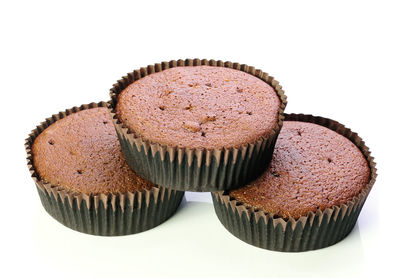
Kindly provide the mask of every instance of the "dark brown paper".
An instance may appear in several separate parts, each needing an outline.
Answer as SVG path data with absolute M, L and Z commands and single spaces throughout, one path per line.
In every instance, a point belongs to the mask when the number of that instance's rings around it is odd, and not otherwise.
M 244 185 L 262 172 L 271 158 L 275 143 L 284 119 L 283 114 L 287 102 L 282 88 L 275 79 L 262 71 L 242 64 L 211 60 L 187 59 L 183 60 L 165 62 L 145 67 L 128 74 L 116 83 L 110 91 L 112 100 L 109 109 L 118 134 L 124 155 L 131 168 L 138 174 L 154 183 L 171 189 L 191 191 L 216 191 L 237 188 Z M 272 131 L 267 136 L 236 148 L 210 149 L 200 149 L 180 148 L 148 141 L 130 130 L 116 117 L 115 110 L 119 94 L 128 86 L 135 81 L 150 74 L 174 67 L 195 66 L 206 65 L 232 68 L 246 72 L 259 78 L 273 87 L 282 102 L 279 111 L 278 121 Z
M 162 223 L 172 216 L 178 207 L 185 193 L 161 187 L 154 187 L 149 190 L 145 190 L 138 192 L 129 192 L 117 194 L 99 194 L 95 196 L 67 191 L 58 186 L 42 181 L 34 167 L 31 149 L 33 143 L 37 136 L 49 126 L 58 120 L 78 111 L 98 107 L 107 107 L 108 104 L 104 102 L 99 102 L 72 108 L 54 115 L 43 122 L 35 129 L 32 132 L 26 140 L 25 146 L 27 154 L 28 168 L 37 187 L 41 201 L 46 211 L 58 221 L 70 228 L 85 233 L 96 235 L 111 236 L 131 234 L 141 232 L 152 228 Z
M 251 208 L 237 202 L 234 198 L 230 196 L 228 191 L 215 192 L 212 195 L 215 210 L 218 217 L 227 230 L 240 239 L 248 243 L 261 248 L 277 251 L 294 252 L 313 250 L 326 247 L 336 243 L 348 235 L 354 227 L 360 212 L 371 189 L 376 180 L 377 174 L 376 165 L 372 157 L 368 148 L 358 135 L 338 122 L 329 119 L 300 114 L 289 114 L 284 116 L 286 121 L 299 121 L 315 123 L 326 127 L 344 136 L 352 141 L 362 152 L 368 161 L 371 172 L 370 182 L 361 192 L 350 201 L 340 206 L 335 206 L 322 211 L 310 212 L 307 216 L 303 216 L 298 219 L 284 219 L 273 214 Z

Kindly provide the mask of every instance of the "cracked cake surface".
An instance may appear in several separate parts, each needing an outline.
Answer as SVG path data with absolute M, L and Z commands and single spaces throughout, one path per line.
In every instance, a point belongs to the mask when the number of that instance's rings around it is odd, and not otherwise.
M 148 75 L 132 83 L 119 94 L 116 109 L 116 113 L 121 122 L 137 135 L 152 142 L 177 147 L 218 149 L 239 146 L 247 143 L 251 143 L 263 136 L 267 136 L 277 124 L 280 100 L 274 89 L 264 81 L 250 74 L 230 68 L 207 66 L 187 66 L 172 68 Z
M 151 188 L 155 185 L 137 175 L 130 169 L 123 156 L 113 124 L 107 108 L 101 107 L 79 111 L 55 122 L 45 129 L 35 140 L 32 146 L 33 165 L 42 180 L 58 186 L 68 191 L 89 194 L 100 194 L 133 192 Z
M 370 177 L 370 170 L 367 160 L 355 144 L 343 136 L 325 127 L 316 124 L 296 121 L 285 121 L 278 137 L 272 160 L 266 171 L 258 178 L 247 186 L 229 192 L 229 195 L 245 205 L 286 218 L 292 217 L 296 219 L 302 216 L 306 216 L 310 211 L 315 212 L 319 209 L 323 210 L 332 206 L 344 204 L 360 193 L 363 188 L 368 184 Z

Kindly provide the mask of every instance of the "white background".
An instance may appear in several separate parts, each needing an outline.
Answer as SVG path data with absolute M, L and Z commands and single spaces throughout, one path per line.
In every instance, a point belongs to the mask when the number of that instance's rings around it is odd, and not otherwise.
M 0 1 L 0 83 L 2 104 L 1 115 L 1 182 L 0 277 L 128 277 L 356 277 L 398 276 L 399 228 L 399 141 L 398 105 L 400 62 L 400 10 L 395 1 L 279 1 L 273 3 L 250 1 L 142 1 L 138 2 L 64 1 Z M 75 105 L 108 99 L 108 92 L 113 83 L 123 75 L 142 66 L 171 59 L 195 57 L 235 61 L 249 64 L 268 72 L 281 82 L 288 96 L 287 112 L 303 112 L 333 118 L 357 131 L 370 147 L 378 165 L 379 177 L 361 213 L 356 229 L 346 239 L 334 246 L 316 251 L 292 254 L 267 251 L 248 245 L 232 236 L 219 222 L 213 210 L 209 193 L 188 193 L 178 212 L 167 222 L 147 232 L 135 235 L 110 238 L 85 235 L 66 228 L 51 218 L 42 207 L 33 182 L 26 168 L 24 140 L 33 128 L 48 116 Z

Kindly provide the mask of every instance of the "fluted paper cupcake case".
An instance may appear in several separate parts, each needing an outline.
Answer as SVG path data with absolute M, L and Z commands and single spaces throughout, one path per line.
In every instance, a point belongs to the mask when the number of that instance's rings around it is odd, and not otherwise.
M 185 191 L 216 191 L 236 188 L 242 186 L 262 172 L 270 160 L 276 140 L 283 122 L 283 112 L 286 106 L 286 97 L 278 81 L 262 71 L 243 64 L 203 59 L 187 59 L 160 63 L 145 67 L 128 74 L 116 83 L 110 91 L 111 101 L 109 109 L 113 119 L 122 148 L 123 153 L 130 167 L 141 176 L 158 185 L 173 189 Z M 278 121 L 270 133 L 266 136 L 238 147 L 218 149 L 188 148 L 182 148 L 165 145 L 147 140 L 126 127 L 118 118 L 115 112 L 119 94 L 134 81 L 151 74 L 175 67 L 196 66 L 202 65 L 232 68 L 254 75 L 272 86 L 280 99 L 281 104 L 278 113 Z
M 371 172 L 370 181 L 362 191 L 350 201 L 339 206 L 334 206 L 321 211 L 309 212 L 307 216 L 303 216 L 296 220 L 292 218 L 285 219 L 276 215 L 252 208 L 244 205 L 230 196 L 228 191 L 216 192 L 212 193 L 213 200 L 215 211 L 219 219 L 228 231 L 240 239 L 252 245 L 262 248 L 277 251 L 296 252 L 319 249 L 335 244 L 347 236 L 352 230 L 355 225 L 361 210 L 370 191 L 376 179 L 377 175 L 376 165 L 372 157 L 368 148 L 360 137 L 355 133 L 338 122 L 325 118 L 301 114 L 290 114 L 285 116 L 285 120 L 290 121 L 298 121 L 314 123 L 328 128 L 344 136 L 349 139 L 362 151 L 368 162 Z
M 184 192 L 177 191 L 160 187 L 154 187 L 148 190 L 115 194 L 104 194 L 90 195 L 68 191 L 65 190 L 59 186 L 44 182 L 35 170 L 31 148 L 34 141 L 40 133 L 56 121 L 79 111 L 99 107 L 106 107 L 109 105 L 104 102 L 99 102 L 72 108 L 54 115 L 47 119 L 34 129 L 26 140 L 25 149 L 26 147 L 28 168 L 35 183 L 42 203 L 46 211 L 59 222 L 68 227 L 77 231 L 94 235 L 111 236 L 124 235 L 138 233 L 152 228 L 162 223 L 172 216 L 178 207 L 183 197 Z

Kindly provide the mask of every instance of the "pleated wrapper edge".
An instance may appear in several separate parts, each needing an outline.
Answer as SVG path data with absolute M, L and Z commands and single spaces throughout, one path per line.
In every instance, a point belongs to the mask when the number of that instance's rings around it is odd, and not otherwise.
M 335 244 L 344 238 L 351 232 L 355 225 L 362 208 L 377 178 L 377 173 L 376 164 L 368 148 L 358 134 L 352 131 L 336 121 L 330 119 L 301 114 L 286 114 L 284 120 L 291 121 L 298 121 L 314 123 L 328 128 L 338 133 L 351 140 L 361 151 L 367 160 L 371 173 L 369 182 L 363 190 L 351 200 L 346 203 L 339 206 L 334 206 L 321 211 L 309 212 L 307 216 L 303 216 L 298 219 L 291 218 L 285 219 L 271 213 L 249 207 L 239 202 L 229 195 L 228 191 L 213 192 L 212 195 L 215 211 L 219 219 L 226 229 L 238 238 L 252 245 L 262 248 L 275 251 L 294 252 L 298 252 L 323 248 Z
M 111 101 L 109 109 L 120 140 L 123 152 L 129 164 L 134 171 L 143 177 L 158 185 L 177 190 L 202 192 L 226 190 L 242 186 L 260 174 L 271 159 L 276 140 L 284 119 L 283 113 L 287 103 L 285 95 L 281 85 L 273 77 L 262 71 L 253 67 L 242 64 L 236 63 L 202 59 L 188 59 L 184 60 L 173 60 L 143 67 L 128 74 L 118 81 L 110 90 Z M 119 94 L 133 82 L 151 74 L 175 67 L 196 66 L 203 65 L 231 68 L 245 72 L 259 78 L 271 86 L 275 91 L 281 102 L 278 113 L 278 121 L 269 134 L 254 141 L 237 147 L 217 149 L 189 148 L 181 148 L 174 146 L 164 145 L 156 142 L 152 142 L 135 133 L 119 120 L 115 110 Z
M 31 148 L 35 139 L 49 126 L 55 122 L 71 114 L 87 109 L 99 107 L 108 107 L 109 104 L 105 102 L 92 103 L 72 108 L 54 115 L 48 118 L 34 129 L 29 135 L 25 142 L 28 168 L 35 183 L 42 203 L 45 209 L 51 216 L 64 225 L 74 230 L 93 235 L 110 236 L 125 235 L 137 233 L 150 229 L 162 223 L 172 216 L 177 209 L 185 193 L 161 187 L 154 187 L 149 190 L 146 189 L 142 191 L 113 194 L 104 194 L 90 195 L 68 191 L 57 185 L 45 182 L 39 176 L 34 166 L 32 152 Z

